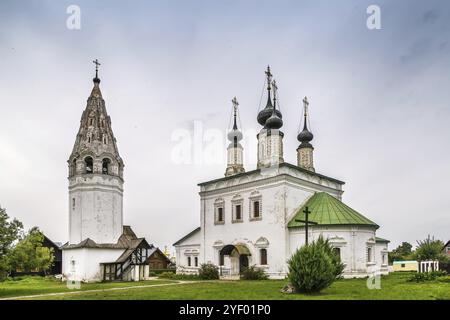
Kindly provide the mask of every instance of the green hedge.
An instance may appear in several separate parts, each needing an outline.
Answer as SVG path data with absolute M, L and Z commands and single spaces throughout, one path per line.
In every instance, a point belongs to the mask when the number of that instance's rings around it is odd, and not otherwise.
M 156 275 L 158 275 L 162 273 L 168 272 L 175 273 L 176 271 L 176 269 L 173 269 L 168 268 L 164 269 L 149 269 L 150 273 L 152 273 Z
M 178 274 L 171 272 L 164 272 L 159 275 L 159 278 L 165 279 L 176 280 L 200 280 L 200 279 L 199 275 L 195 274 Z

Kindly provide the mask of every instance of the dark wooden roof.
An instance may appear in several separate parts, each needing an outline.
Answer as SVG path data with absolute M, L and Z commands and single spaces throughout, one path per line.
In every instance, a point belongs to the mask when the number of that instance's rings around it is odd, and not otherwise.
M 168 263 L 171 263 L 171 261 L 159 248 L 155 247 L 154 248 L 153 247 L 149 253 L 147 260 L 147 262 L 149 261 L 152 256 L 156 253 L 160 253 L 158 254 L 165 259 Z
M 64 250 L 80 248 L 94 248 L 115 249 L 133 249 L 140 245 L 143 240 L 146 244 L 151 247 L 144 238 L 138 238 L 130 226 L 123 226 L 123 232 L 116 243 L 96 243 L 93 239 L 88 238 L 77 244 L 66 244 L 61 248 Z

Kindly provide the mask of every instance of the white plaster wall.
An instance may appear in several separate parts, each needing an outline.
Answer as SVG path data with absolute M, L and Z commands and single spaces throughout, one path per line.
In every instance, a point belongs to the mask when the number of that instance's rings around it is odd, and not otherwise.
M 202 236 L 201 230 L 192 235 L 181 244 L 176 246 L 175 245 L 176 251 L 176 259 L 177 273 L 196 273 L 198 268 L 194 267 L 194 257 L 198 257 L 199 265 L 204 262 L 203 261 L 201 246 L 202 239 L 201 234 Z M 192 263 L 190 267 L 188 265 L 187 257 L 190 256 Z
M 76 249 L 67 249 L 62 251 L 63 256 L 62 267 L 62 272 L 65 277 L 72 280 L 85 282 L 102 281 L 101 274 L 100 263 L 113 262 L 123 253 L 124 249 L 111 249 L 89 248 L 78 248 Z M 72 261 L 76 261 L 74 265 L 72 265 Z
M 214 202 L 218 196 L 205 197 L 202 201 L 203 205 L 201 209 L 202 211 L 203 223 L 202 234 L 204 238 L 204 245 L 203 250 L 204 262 L 209 262 L 219 265 L 219 252 L 222 247 L 229 244 L 244 244 L 250 249 L 249 265 L 259 264 L 259 250 L 255 245 L 256 241 L 262 237 L 266 238 L 269 242 L 267 249 L 267 253 L 269 265 L 267 272 L 274 275 L 284 272 L 285 248 L 286 244 L 285 237 L 285 205 L 284 188 L 282 184 L 275 185 L 256 188 L 247 188 L 237 193 L 231 192 L 221 194 L 220 197 L 224 199 L 224 210 L 225 224 L 214 224 Z M 261 220 L 250 221 L 250 195 L 252 191 L 258 191 L 261 197 Z M 238 195 L 242 198 L 242 212 L 243 222 L 232 223 L 232 199 Z
M 375 260 L 375 229 L 370 227 L 333 226 L 327 227 L 314 227 L 310 228 L 309 237 L 309 241 L 312 242 L 322 234 L 324 238 L 328 238 L 333 246 L 341 249 L 341 261 L 345 264 L 344 277 L 364 277 L 370 272 L 372 267 L 376 264 Z M 300 247 L 305 244 L 305 232 L 304 228 L 297 228 L 289 230 L 289 257 Z M 367 246 L 373 246 L 372 256 L 372 262 L 367 261 Z
M 375 253 L 376 271 L 380 272 L 383 274 L 387 274 L 388 272 L 388 243 L 382 242 L 377 242 L 375 246 Z M 383 256 L 385 256 L 384 263 L 383 262 Z
M 92 175 L 77 176 L 71 179 L 69 187 L 69 243 L 76 244 L 88 238 L 92 239 L 97 243 L 116 243 L 122 232 L 123 224 L 123 209 L 122 182 L 120 178 L 103 175 Z

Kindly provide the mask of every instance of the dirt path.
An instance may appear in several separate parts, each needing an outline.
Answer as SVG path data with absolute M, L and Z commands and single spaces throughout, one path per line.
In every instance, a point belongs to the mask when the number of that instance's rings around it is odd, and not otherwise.
M 15 300 L 22 299 L 37 298 L 42 297 L 57 296 L 73 294 L 77 294 L 97 292 L 103 292 L 119 290 L 137 289 L 142 288 L 156 287 L 169 286 L 186 284 L 190 284 L 200 282 L 198 281 L 178 281 L 174 283 L 155 284 L 143 285 L 139 286 L 119 287 L 116 288 L 100 289 L 84 290 L 64 292 L 52 293 L 38 294 L 34 295 L 20 296 L 4 298 L 0 298 L 0 300 Z

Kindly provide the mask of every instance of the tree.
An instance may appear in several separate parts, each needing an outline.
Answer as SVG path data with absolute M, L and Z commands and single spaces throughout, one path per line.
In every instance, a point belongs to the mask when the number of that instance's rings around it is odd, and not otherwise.
M 408 260 L 412 258 L 412 246 L 410 243 L 406 242 L 402 242 L 402 244 L 397 247 L 397 248 L 388 253 L 389 262 L 392 263 L 393 261 Z
M 435 240 L 433 236 L 432 239 L 429 234 L 426 239 L 421 241 L 417 241 L 418 245 L 413 255 L 414 258 L 419 261 L 434 260 L 441 262 L 447 262 L 448 258 L 443 252 L 444 243 L 440 240 Z
M 7 256 L 15 242 L 20 239 L 23 233 L 23 224 L 16 219 L 11 220 L 7 214 L 5 209 L 0 208 L 0 281 L 5 278 L 8 274 L 10 269 L 8 261 Z
M 53 248 L 43 247 L 44 234 L 36 227 L 33 227 L 28 233 L 8 254 L 8 260 L 11 270 L 20 270 L 24 272 L 29 272 L 34 271 L 45 272 L 52 266 L 54 258 Z
M 310 244 L 303 246 L 296 251 L 289 260 L 288 263 L 289 270 L 288 277 L 292 285 L 297 292 L 318 292 L 330 286 L 337 278 L 341 277 L 345 265 L 341 263 L 340 258 L 333 250 L 333 247 L 321 235 L 316 241 Z

